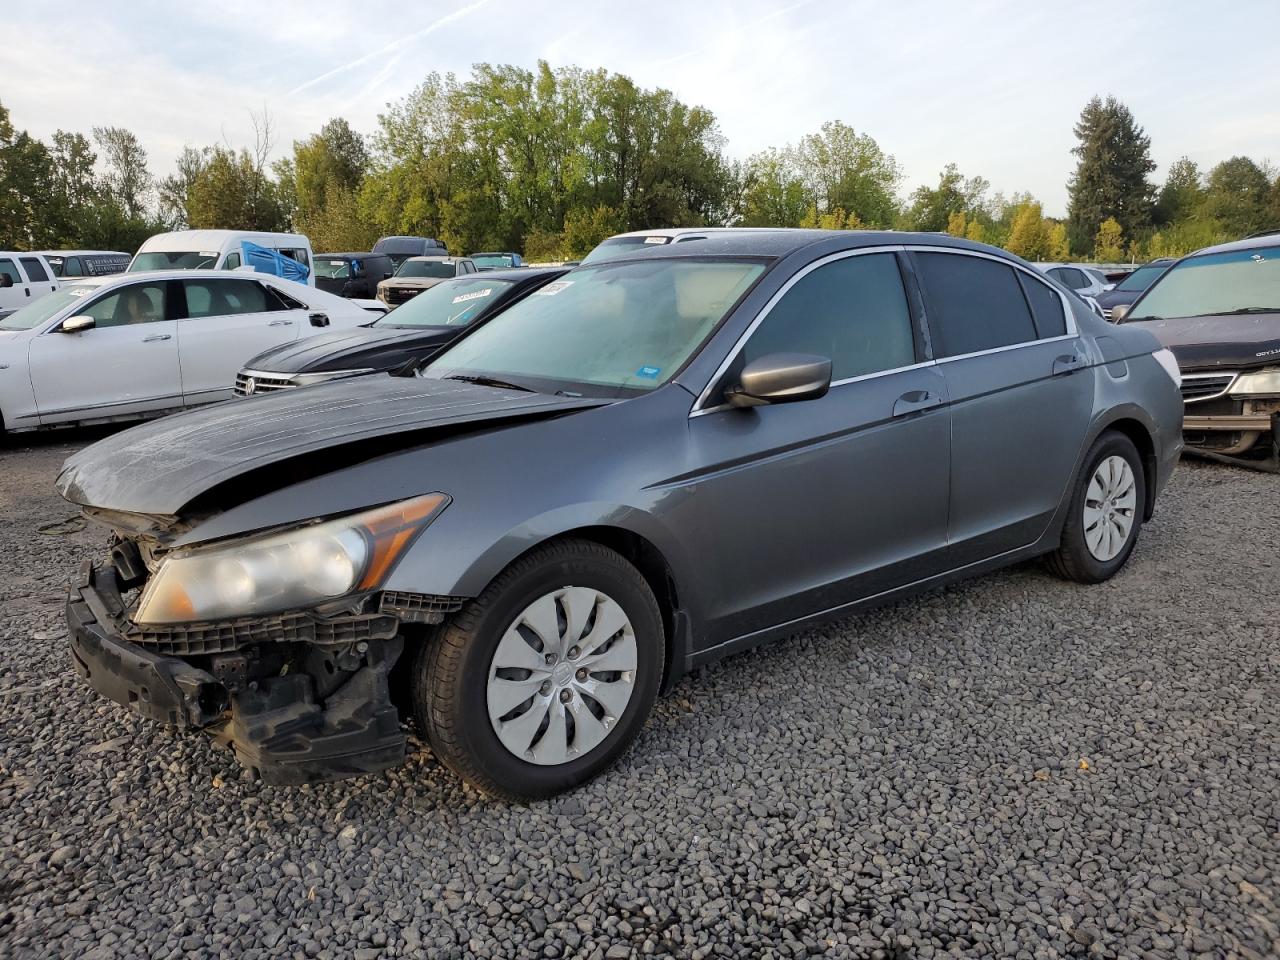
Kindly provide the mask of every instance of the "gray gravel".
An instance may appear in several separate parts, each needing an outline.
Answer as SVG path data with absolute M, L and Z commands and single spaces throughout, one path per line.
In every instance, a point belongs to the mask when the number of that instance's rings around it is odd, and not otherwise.
M 61 618 L 62 584 L 78 559 L 100 548 L 101 534 L 76 528 L 49 484 L 71 446 L 63 436 L 0 452 L 0 956 L 478 957 L 775 956 L 883 957 L 1280 957 L 1280 603 L 1280 479 L 1219 466 L 1184 462 L 1126 572 L 1100 588 L 1060 583 L 1034 563 L 794 637 L 689 678 L 661 703 L 647 730 L 620 765 L 578 793 L 522 809 L 487 801 L 466 790 L 419 747 L 406 766 L 380 777 L 313 788 L 271 788 L 243 780 L 236 764 L 199 736 L 179 736 L 90 695 L 70 670 Z

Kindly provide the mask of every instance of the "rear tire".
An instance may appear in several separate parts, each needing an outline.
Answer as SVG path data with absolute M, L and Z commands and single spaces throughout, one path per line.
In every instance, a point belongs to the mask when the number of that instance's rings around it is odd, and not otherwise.
M 516 561 L 455 616 L 437 639 L 422 648 L 412 668 L 412 700 L 415 723 L 441 761 L 470 784 L 490 796 L 512 801 L 543 799 L 586 782 L 614 762 L 640 731 L 656 700 L 665 660 L 665 640 L 660 609 L 644 577 L 619 554 L 593 541 L 567 540 L 549 544 Z
M 1135 546 L 1142 526 L 1146 502 L 1146 484 L 1142 460 L 1133 442 L 1121 432 L 1107 431 L 1098 437 L 1087 454 L 1069 505 L 1059 548 L 1047 558 L 1050 568 L 1061 577 L 1081 583 L 1096 584 L 1111 578 L 1125 565 Z

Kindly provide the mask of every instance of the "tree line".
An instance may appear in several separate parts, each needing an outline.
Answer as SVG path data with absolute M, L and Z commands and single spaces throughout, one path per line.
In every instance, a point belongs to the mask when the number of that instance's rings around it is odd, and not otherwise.
M 660 89 L 643 89 L 621 74 L 539 63 L 535 69 L 480 63 L 467 78 L 432 73 L 408 96 L 389 105 L 368 137 L 336 117 L 274 162 L 275 140 L 270 116 L 256 115 L 252 145 L 186 146 L 168 175 L 155 177 L 141 141 L 128 129 L 95 126 L 90 136 L 58 130 L 47 143 L 16 129 L 0 103 L 0 248 L 80 248 L 133 250 L 151 233 L 187 227 L 302 231 L 318 251 L 367 250 L 381 234 L 439 236 L 452 250 L 511 249 L 533 260 L 577 258 L 613 232 L 656 227 L 718 225 L 871 228 L 945 232 L 993 244 L 1032 260 L 1094 259 L 1109 262 L 1176 254 L 1280 225 L 1280 177 L 1270 163 L 1234 156 L 1205 171 L 1185 157 L 1171 165 L 1163 185 L 1154 183 L 1149 138 L 1122 102 L 1094 97 L 1074 126 L 1077 165 L 1068 185 L 1068 217 L 1051 219 L 1032 195 L 992 193 L 989 181 L 946 165 L 936 183 L 900 197 L 902 166 L 872 136 L 834 120 L 799 141 L 732 160 L 713 113 Z

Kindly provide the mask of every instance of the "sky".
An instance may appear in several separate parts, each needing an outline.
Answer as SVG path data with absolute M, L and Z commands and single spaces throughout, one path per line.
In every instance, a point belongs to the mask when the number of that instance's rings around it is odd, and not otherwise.
M 57 129 L 85 132 L 98 125 L 125 126 L 139 135 L 158 177 L 168 173 L 183 145 L 251 143 L 253 112 L 270 112 L 280 155 L 335 115 L 370 134 L 386 104 L 406 96 L 430 71 L 466 73 L 478 62 L 606 68 L 714 111 L 733 158 L 793 141 L 837 119 L 876 139 L 903 166 L 902 194 L 936 179 L 947 162 L 990 181 L 993 191 L 1033 193 L 1051 216 L 1065 214 L 1067 180 L 1074 167 L 1072 126 L 1090 96 L 1113 94 L 1127 104 L 1151 139 L 1158 183 L 1171 162 L 1186 154 L 1206 168 L 1237 153 L 1280 162 L 1280 72 L 1274 62 L 1280 3 L 1268 0 L 1209 5 L 1200 0 L 1048 3 L 1043 0 L 878 0 L 694 0 L 631 2 L 466 0 L 180 4 L 136 0 L 126 6 L 65 0 L 40 16 L 26 17 L 0 46 L 0 97 L 16 126 L 46 140 Z

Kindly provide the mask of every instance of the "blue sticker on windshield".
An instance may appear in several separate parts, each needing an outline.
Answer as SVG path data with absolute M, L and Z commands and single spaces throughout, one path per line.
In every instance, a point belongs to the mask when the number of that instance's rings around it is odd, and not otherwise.
M 660 372 L 660 368 L 649 366 L 643 366 L 636 371 L 636 376 L 651 379 L 656 379 Z

